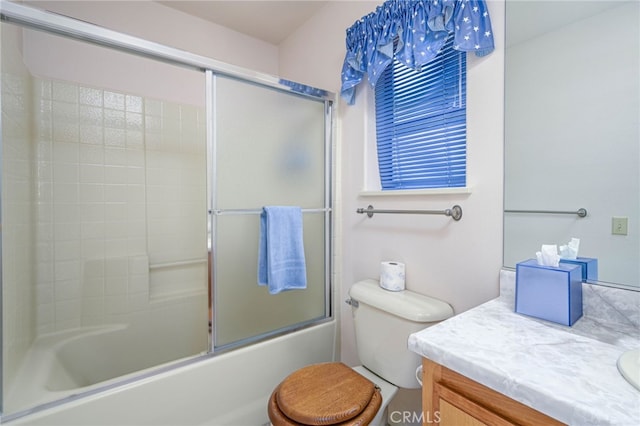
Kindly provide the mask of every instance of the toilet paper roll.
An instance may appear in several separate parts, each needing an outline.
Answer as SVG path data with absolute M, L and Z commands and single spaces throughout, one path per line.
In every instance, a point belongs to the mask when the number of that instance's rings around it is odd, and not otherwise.
M 390 261 L 386 262 L 381 262 L 380 271 L 380 279 L 379 283 L 382 288 L 391 291 L 401 291 L 405 289 L 405 265 L 402 263 L 394 261 Z

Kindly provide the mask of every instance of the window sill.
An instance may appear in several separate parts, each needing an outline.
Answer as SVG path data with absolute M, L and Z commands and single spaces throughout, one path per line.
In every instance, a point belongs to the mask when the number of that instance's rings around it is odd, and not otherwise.
M 460 187 L 458 188 L 444 188 L 430 189 L 408 190 L 389 190 L 381 191 L 383 190 L 372 191 L 364 190 L 359 192 L 359 197 L 366 197 L 405 196 L 445 195 L 460 194 L 470 194 L 472 187 Z

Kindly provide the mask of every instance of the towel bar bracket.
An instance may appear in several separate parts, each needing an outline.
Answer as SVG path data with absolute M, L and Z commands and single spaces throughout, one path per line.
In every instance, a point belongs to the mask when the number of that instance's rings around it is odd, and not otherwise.
M 462 217 L 462 208 L 458 205 L 454 205 L 451 209 L 447 209 L 445 214 L 448 216 L 451 216 L 454 220 L 459 221 Z

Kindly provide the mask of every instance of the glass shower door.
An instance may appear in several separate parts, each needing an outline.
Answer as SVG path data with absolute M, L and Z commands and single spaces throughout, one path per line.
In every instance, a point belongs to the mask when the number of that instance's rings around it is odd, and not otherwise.
M 332 94 L 225 66 L 205 58 L 63 17 L 6 2 L 1 6 L 0 71 L 2 118 L 0 124 L 0 260 L 2 316 L 2 376 L 0 422 L 110 389 L 207 358 L 213 350 L 231 348 L 320 322 L 330 317 L 331 219 L 330 125 Z M 261 206 L 289 205 L 302 207 L 308 288 L 271 295 L 257 284 L 257 257 Z
M 325 102 L 296 94 L 216 75 L 213 86 L 215 95 L 214 116 L 213 214 L 214 336 L 214 348 L 221 348 L 235 345 L 304 325 L 328 316 L 327 288 L 329 218 L 328 191 L 326 180 L 328 154 L 325 141 Z M 307 276 L 307 288 L 270 295 L 267 288 L 257 285 L 258 246 L 260 215 L 262 206 L 300 206 L 303 210 L 303 231 Z
M 2 310 L 3 414 L 10 414 L 113 382 L 124 376 L 209 351 L 207 316 L 207 214 L 205 76 L 202 72 L 3 22 L 1 41 L 2 124 L 1 128 L 2 234 Z

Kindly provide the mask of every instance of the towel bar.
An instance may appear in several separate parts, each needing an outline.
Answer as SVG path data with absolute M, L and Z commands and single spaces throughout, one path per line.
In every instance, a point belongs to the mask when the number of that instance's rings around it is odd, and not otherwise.
M 261 214 L 263 209 L 215 209 L 208 212 L 216 215 L 235 214 Z M 319 213 L 330 212 L 332 208 L 317 208 L 313 209 L 302 209 L 302 213 Z
M 570 214 L 580 216 L 578 217 L 583 218 L 587 216 L 587 210 L 584 208 L 580 208 L 576 211 L 567 211 L 545 210 L 504 210 L 505 213 L 530 213 L 551 214 Z
M 366 209 L 362 208 L 358 208 L 356 212 L 360 214 L 366 213 L 370 219 L 375 213 L 389 214 L 438 214 L 452 217 L 454 220 L 459 221 L 462 216 L 462 208 L 458 205 L 454 205 L 451 209 L 439 210 L 396 210 L 380 209 L 376 209 L 370 204 Z

